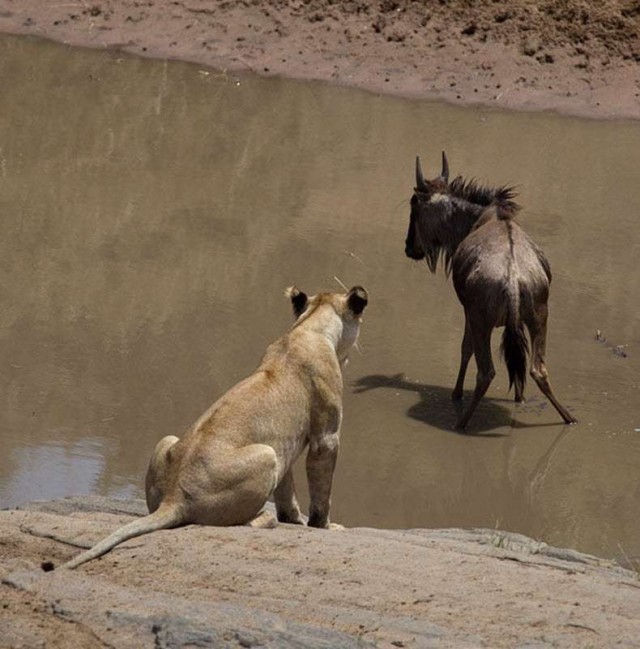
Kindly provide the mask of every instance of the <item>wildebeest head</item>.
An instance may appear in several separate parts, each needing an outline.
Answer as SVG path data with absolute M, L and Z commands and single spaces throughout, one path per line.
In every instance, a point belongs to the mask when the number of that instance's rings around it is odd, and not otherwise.
M 407 257 L 416 260 L 426 259 L 428 265 L 431 271 L 435 272 L 439 256 L 443 249 L 448 253 L 447 221 L 451 213 L 448 188 L 449 180 L 449 168 L 446 154 L 442 151 L 442 169 L 440 175 L 431 180 L 426 180 L 423 175 L 419 157 L 416 158 L 416 184 L 411 202 L 410 222 L 405 243 L 405 253 Z

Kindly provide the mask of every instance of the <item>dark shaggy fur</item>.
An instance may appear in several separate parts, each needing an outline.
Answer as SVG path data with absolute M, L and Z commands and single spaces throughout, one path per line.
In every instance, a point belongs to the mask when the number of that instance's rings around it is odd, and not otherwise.
M 451 195 L 469 202 L 473 204 L 486 207 L 491 205 L 495 205 L 514 215 L 522 208 L 513 200 L 517 195 L 514 187 L 508 186 L 503 186 L 496 188 L 492 188 L 479 184 L 475 179 L 465 180 L 462 176 L 458 176 L 449 184 L 448 188 Z
M 418 158 L 416 162 L 416 187 L 411 202 L 410 224 L 405 243 L 405 255 L 416 260 L 425 259 L 432 273 L 437 269 L 438 260 L 442 258 L 446 274 L 451 272 L 456 293 L 465 311 L 465 332 L 462 344 L 462 355 L 458 377 L 452 396 L 456 400 L 462 398 L 465 373 L 471 356 L 475 356 L 478 372 L 472 401 L 458 422 L 459 427 L 464 428 L 495 375 L 490 343 L 493 328 L 505 326 L 501 347 L 509 375 L 510 387 L 514 385 L 516 402 L 523 400 L 529 348 L 526 333 L 527 329 L 531 339 L 531 376 L 567 424 L 576 420 L 557 400 L 550 386 L 544 358 L 547 320 L 547 303 L 551 277 L 549 265 L 543 253 L 513 219 L 520 207 L 514 200 L 516 194 L 513 187 L 506 186 L 491 188 L 458 176 L 449 183 L 448 162 L 443 152 L 442 173 L 430 181 L 423 177 Z

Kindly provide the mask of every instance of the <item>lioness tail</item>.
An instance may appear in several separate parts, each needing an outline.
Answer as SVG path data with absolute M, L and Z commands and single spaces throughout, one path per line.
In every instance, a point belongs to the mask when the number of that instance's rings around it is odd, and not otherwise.
M 155 512 L 134 521 L 120 528 L 88 550 L 62 565 L 61 568 L 73 569 L 86 562 L 103 555 L 124 541 L 155 531 L 175 527 L 183 523 L 182 517 L 178 509 L 173 505 L 162 505 Z

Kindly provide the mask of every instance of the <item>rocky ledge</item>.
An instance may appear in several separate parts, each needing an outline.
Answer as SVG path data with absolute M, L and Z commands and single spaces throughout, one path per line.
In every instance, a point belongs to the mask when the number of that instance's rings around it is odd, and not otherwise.
M 155 533 L 129 541 L 107 555 L 75 570 L 43 571 L 47 561 L 57 565 L 145 511 L 144 502 L 85 497 L 35 503 L 0 512 L 1 602 L 2 647 L 167 647 L 533 647 L 640 646 L 640 585 L 638 575 L 595 557 L 551 547 L 523 536 L 494 530 L 385 530 L 362 528 L 328 532 L 283 524 L 274 529 L 189 527 Z

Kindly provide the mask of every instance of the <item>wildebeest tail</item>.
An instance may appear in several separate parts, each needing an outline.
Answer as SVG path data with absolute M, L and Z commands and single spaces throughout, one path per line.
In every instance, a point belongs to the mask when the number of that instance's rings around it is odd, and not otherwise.
M 501 351 L 507 367 L 509 378 L 509 389 L 515 385 L 517 394 L 522 395 L 526 381 L 528 352 L 528 343 L 523 323 L 520 316 L 520 302 L 519 289 L 516 282 L 511 285 L 507 295 L 507 311 L 505 328 L 503 333 Z
M 138 519 L 120 528 L 88 550 L 62 565 L 61 568 L 73 569 L 86 562 L 103 555 L 124 541 L 155 531 L 175 527 L 183 522 L 181 513 L 175 505 L 161 505 L 157 511 Z

